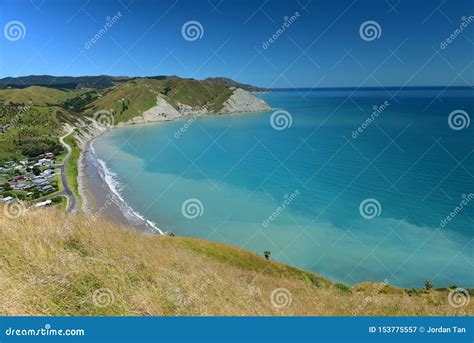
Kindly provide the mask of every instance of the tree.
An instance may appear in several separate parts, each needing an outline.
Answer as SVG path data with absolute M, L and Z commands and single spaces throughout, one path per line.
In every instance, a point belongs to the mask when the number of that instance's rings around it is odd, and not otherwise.
M 269 258 L 271 254 L 271 252 L 267 250 L 268 251 L 264 251 L 264 255 L 267 260 L 269 260 Z
M 33 174 L 36 176 L 40 175 L 41 173 L 41 171 L 39 167 L 38 166 L 34 166 L 32 170 Z

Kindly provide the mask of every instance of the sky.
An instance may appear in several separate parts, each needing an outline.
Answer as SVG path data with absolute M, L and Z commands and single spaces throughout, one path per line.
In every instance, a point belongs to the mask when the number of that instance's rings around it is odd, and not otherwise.
M 270 88 L 285 87 L 444 86 L 465 86 L 474 84 L 474 0 L 445 1 L 441 0 L 334 0 L 330 1 L 304 0 L 273 1 L 269 0 L 176 0 L 157 1 L 147 0 L 68 0 L 0 0 L 0 23 L 3 33 L 0 39 L 0 77 L 44 74 L 77 76 L 88 75 L 142 76 L 171 75 L 201 79 L 216 76 L 229 77 L 237 81 Z M 450 42 L 445 42 L 449 36 L 454 37 Z

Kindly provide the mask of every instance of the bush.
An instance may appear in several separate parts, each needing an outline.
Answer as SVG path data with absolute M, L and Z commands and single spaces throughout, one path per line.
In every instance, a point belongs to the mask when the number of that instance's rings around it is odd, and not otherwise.
M 348 286 L 342 283 L 336 283 L 335 286 L 341 293 L 346 294 L 351 294 L 352 292 L 351 288 Z
M 432 289 L 433 287 L 433 285 L 431 281 L 430 280 L 426 280 L 428 281 L 425 281 L 425 289 L 428 290 Z

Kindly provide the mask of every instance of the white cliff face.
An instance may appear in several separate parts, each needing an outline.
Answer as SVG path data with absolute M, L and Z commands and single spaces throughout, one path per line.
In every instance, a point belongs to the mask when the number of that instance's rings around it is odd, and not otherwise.
M 270 111 L 271 109 L 269 105 L 263 100 L 258 98 L 249 92 L 239 88 L 236 88 L 233 93 L 229 98 L 224 104 L 223 108 L 218 113 L 225 114 L 247 112 L 255 112 Z
M 270 111 L 271 109 L 266 102 L 256 97 L 249 92 L 239 88 L 235 88 L 233 93 L 224 104 L 222 109 L 218 113 L 210 112 L 206 106 L 200 107 L 195 107 L 180 103 L 177 104 L 177 108 L 173 107 L 168 101 L 159 95 L 157 97 L 157 101 L 156 105 L 138 116 L 124 123 L 120 123 L 116 126 L 123 126 L 137 124 L 141 124 L 153 122 L 169 121 L 181 118 L 186 116 L 208 114 L 226 114 L 248 112 L 255 112 Z
M 157 96 L 157 101 L 155 106 L 142 113 L 142 114 L 124 123 L 120 123 L 116 126 L 120 126 L 132 124 L 141 124 L 153 122 L 166 121 L 174 120 L 182 117 L 182 114 L 178 111 L 170 104 L 164 99 L 160 96 Z

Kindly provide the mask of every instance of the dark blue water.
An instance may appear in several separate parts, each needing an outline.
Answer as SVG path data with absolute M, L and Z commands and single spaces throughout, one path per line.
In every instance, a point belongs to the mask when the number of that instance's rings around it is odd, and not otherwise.
M 335 280 L 350 283 L 388 279 L 390 283 L 408 287 L 423 286 L 425 280 L 432 280 L 435 286 L 451 285 L 474 286 L 474 224 L 474 201 L 470 202 L 474 191 L 473 126 L 463 128 L 474 111 L 473 91 L 469 89 L 345 90 L 307 90 L 279 91 L 261 95 L 277 112 L 279 120 L 271 121 L 272 112 L 193 118 L 176 122 L 120 128 L 98 139 L 94 144 L 97 156 L 114 172 L 122 194 L 130 206 L 166 231 L 223 242 L 259 253 L 270 249 L 272 258 L 321 274 Z M 449 113 L 461 109 L 468 115 L 455 113 L 456 123 L 448 124 Z

